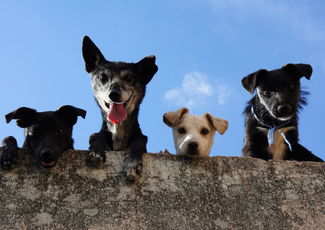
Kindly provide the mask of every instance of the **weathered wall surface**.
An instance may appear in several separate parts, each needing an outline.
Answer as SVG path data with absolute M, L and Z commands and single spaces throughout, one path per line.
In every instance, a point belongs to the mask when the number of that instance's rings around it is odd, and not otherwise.
M 21 163 L 11 171 L 0 169 L 0 229 L 169 229 L 325 229 L 325 163 L 316 163 L 277 161 L 266 162 L 262 160 L 234 157 L 216 157 L 192 160 L 184 157 L 167 154 L 145 154 L 143 160 L 143 172 L 138 182 L 134 184 L 126 182 L 122 171 L 125 153 L 121 152 L 107 152 L 107 163 L 100 169 L 87 162 L 87 151 L 69 151 L 64 154 L 55 168 L 47 169 L 37 166 L 34 157 L 31 153 L 20 151 Z

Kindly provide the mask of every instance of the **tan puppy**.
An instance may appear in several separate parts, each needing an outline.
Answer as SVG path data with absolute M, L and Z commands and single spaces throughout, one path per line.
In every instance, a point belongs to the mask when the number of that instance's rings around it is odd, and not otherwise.
M 228 128 L 228 121 L 224 119 L 212 116 L 209 112 L 201 116 L 195 115 L 189 115 L 189 110 L 186 108 L 182 108 L 175 111 L 168 112 L 163 115 L 163 120 L 166 125 L 172 128 L 175 147 L 177 154 L 185 155 L 189 157 L 208 157 L 214 142 L 213 139 L 217 130 L 222 136 Z

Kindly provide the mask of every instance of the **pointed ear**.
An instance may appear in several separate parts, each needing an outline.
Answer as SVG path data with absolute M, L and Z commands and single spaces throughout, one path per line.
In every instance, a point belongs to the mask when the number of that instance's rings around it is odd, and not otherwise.
M 228 128 L 229 123 L 228 122 L 227 120 L 217 117 L 212 116 L 210 113 L 205 113 L 204 115 L 216 130 L 222 135 L 225 133 Z
M 14 111 L 6 115 L 5 114 L 6 123 L 8 123 L 13 119 L 17 119 L 17 125 L 22 128 L 30 127 L 28 126 L 32 125 L 32 123 L 34 118 L 37 113 L 38 112 L 34 109 L 29 108 L 25 107 L 21 107 Z
M 156 72 L 157 72 L 158 68 L 155 62 L 156 59 L 154 55 L 150 55 L 145 57 L 137 63 L 136 64 L 136 65 L 138 69 L 139 76 L 141 77 L 141 80 L 144 85 L 148 84 L 153 77 Z
M 56 113 L 65 118 L 66 118 L 69 123 L 69 124 L 73 126 L 77 121 L 78 116 L 80 116 L 83 118 L 85 118 L 86 114 L 86 112 L 85 110 L 74 107 L 72 106 L 66 105 L 58 108 L 55 112 Z
M 313 70 L 311 66 L 312 65 L 306 64 L 292 64 L 290 63 L 283 66 L 282 69 L 290 74 L 298 77 L 301 78 L 305 76 L 309 81 L 312 74 Z
M 164 114 L 163 117 L 163 121 L 167 126 L 171 127 L 179 122 L 179 121 L 182 117 L 184 115 L 189 113 L 189 110 L 186 108 L 182 108 L 175 111 L 172 111 Z
M 243 87 L 252 95 L 254 92 L 256 88 L 260 84 L 260 80 L 263 76 L 264 75 L 268 73 L 268 71 L 264 69 L 261 69 L 245 77 L 241 80 L 242 84 Z
M 102 62 L 106 60 L 100 51 L 97 47 L 88 36 L 85 36 L 83 39 L 82 48 L 82 52 L 85 64 L 85 68 L 88 73 L 90 73 L 96 69 L 99 65 Z

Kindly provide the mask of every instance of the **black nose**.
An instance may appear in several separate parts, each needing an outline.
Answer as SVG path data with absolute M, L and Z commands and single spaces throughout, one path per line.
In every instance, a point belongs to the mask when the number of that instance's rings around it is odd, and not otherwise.
M 53 157 L 54 157 L 54 152 L 53 151 L 49 149 L 44 149 L 46 150 L 42 150 L 41 153 L 41 157 L 44 159 L 49 159 Z
M 196 141 L 192 141 L 188 143 L 188 146 L 189 150 L 197 150 L 199 146 L 199 143 Z
M 119 100 L 121 95 L 120 92 L 116 90 L 112 90 L 111 92 L 110 90 L 109 97 L 113 102 L 118 102 Z
M 291 112 L 291 106 L 289 104 L 285 104 L 278 107 L 278 112 L 282 114 L 287 114 Z

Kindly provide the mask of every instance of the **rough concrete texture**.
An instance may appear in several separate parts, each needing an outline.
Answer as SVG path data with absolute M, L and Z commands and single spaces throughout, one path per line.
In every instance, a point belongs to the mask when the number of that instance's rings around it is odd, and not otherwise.
M 257 159 L 234 157 L 215 157 L 200 159 L 194 159 L 168 154 L 145 154 L 143 158 L 143 172 L 138 183 L 126 183 L 122 170 L 126 152 L 107 152 L 107 161 L 102 168 L 97 168 L 87 161 L 87 151 L 71 151 L 65 152 L 55 168 L 47 169 L 37 166 L 33 154 L 22 149 L 20 155 L 21 163 L 11 171 L 0 169 L 0 190 L 1 194 L 0 213 L 0 229 L 7 229 L 198 229 L 325 229 L 325 164 L 315 163 L 280 161 L 265 161 Z

